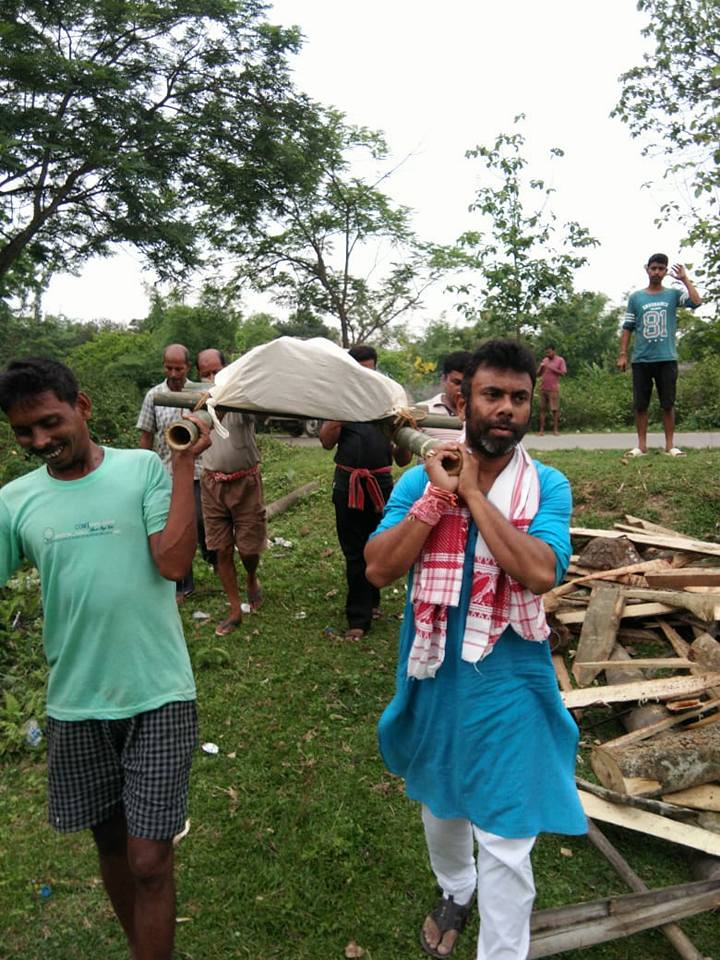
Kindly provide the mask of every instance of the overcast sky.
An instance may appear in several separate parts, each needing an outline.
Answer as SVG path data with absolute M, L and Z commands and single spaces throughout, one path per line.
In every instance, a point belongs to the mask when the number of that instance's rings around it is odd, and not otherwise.
M 297 85 L 315 99 L 342 109 L 351 121 L 384 131 L 395 160 L 409 157 L 386 184 L 389 194 L 415 211 L 415 226 L 420 237 L 448 244 L 474 222 L 467 212 L 481 173 L 479 162 L 464 159 L 464 152 L 477 144 L 491 144 L 498 133 L 511 131 L 514 115 L 524 112 L 530 175 L 544 177 L 557 189 L 551 204 L 561 221 L 574 220 L 587 227 L 602 245 L 589 253 L 591 263 L 577 274 L 576 287 L 604 292 L 619 305 L 629 290 L 645 285 L 642 265 L 650 253 L 665 250 L 673 261 L 680 258 L 680 228 L 654 225 L 661 203 L 679 187 L 662 182 L 663 165 L 641 156 L 641 144 L 631 139 L 625 125 L 608 116 L 620 96 L 619 74 L 640 62 L 646 43 L 640 34 L 644 21 L 632 0 L 604 0 L 603 4 L 577 0 L 505 0 L 501 4 L 469 0 L 368 0 L 352 4 L 338 0 L 276 0 L 268 19 L 301 27 L 306 41 L 293 63 Z M 142 284 L 152 282 L 152 274 L 142 271 L 138 256 L 127 250 L 119 257 L 90 263 L 79 278 L 55 277 L 44 299 L 44 310 L 83 319 L 104 317 L 123 322 L 146 313 L 147 303 Z M 439 290 L 430 297 L 428 318 L 446 309 L 451 316 L 454 297 Z M 562 147 L 565 157 L 548 163 L 549 148 Z M 652 179 L 656 186 L 642 189 Z

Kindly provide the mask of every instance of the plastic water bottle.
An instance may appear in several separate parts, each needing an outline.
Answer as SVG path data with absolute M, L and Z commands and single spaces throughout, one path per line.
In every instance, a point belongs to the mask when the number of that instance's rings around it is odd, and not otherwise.
M 42 739 L 42 731 L 36 720 L 33 718 L 26 723 L 25 728 L 25 742 L 31 747 L 37 747 Z

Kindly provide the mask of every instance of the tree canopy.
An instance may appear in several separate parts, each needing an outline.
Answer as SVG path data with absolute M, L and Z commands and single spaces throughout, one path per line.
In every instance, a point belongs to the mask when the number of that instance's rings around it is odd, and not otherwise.
M 299 47 L 299 31 L 272 26 L 264 18 L 265 6 L 257 0 L 10 0 L 3 4 L 0 52 L 0 294 L 26 287 L 41 272 L 74 269 L 88 256 L 107 253 L 112 242 L 125 241 L 137 247 L 161 276 L 175 276 L 201 262 L 202 238 L 218 241 L 225 218 L 231 213 L 235 231 L 253 224 L 272 199 L 297 180 L 312 177 L 314 152 L 322 152 L 323 128 L 315 120 L 315 106 L 293 89 L 285 56 Z
M 707 291 L 716 299 L 720 291 L 720 223 L 717 212 L 720 195 L 720 47 L 718 27 L 718 7 L 715 0 L 639 0 L 637 6 L 649 19 L 641 33 L 655 43 L 654 51 L 644 55 L 642 64 L 621 75 L 622 95 L 613 113 L 627 124 L 632 135 L 643 140 L 643 154 L 665 156 L 669 162 L 665 175 L 673 187 L 673 198 L 661 207 L 661 220 L 678 217 L 688 229 L 683 245 L 700 247 L 705 253 L 704 265 L 696 271 Z
M 480 228 L 465 232 L 458 240 L 459 262 L 481 277 L 479 283 L 473 277 L 450 288 L 466 296 L 458 305 L 467 318 L 478 323 L 481 336 L 528 333 L 537 327 L 539 314 L 543 307 L 571 295 L 574 271 L 588 262 L 583 250 L 598 243 L 585 228 L 573 221 L 558 227 L 556 216 L 549 207 L 548 199 L 554 191 L 541 179 L 528 178 L 525 169 L 528 163 L 523 155 L 524 137 L 519 131 L 510 134 L 500 133 L 491 146 L 478 146 L 465 154 L 470 159 L 479 159 L 485 166 L 486 176 L 468 210 L 482 216 Z M 542 198 L 534 209 L 527 201 L 533 191 Z M 562 149 L 552 148 L 551 156 L 562 157 Z M 515 118 L 516 125 L 525 117 L 521 114 Z
M 341 115 L 329 110 L 325 114 L 325 153 L 317 156 L 317 177 L 297 182 L 291 190 L 278 197 L 273 217 L 250 237 L 241 237 L 234 247 L 240 262 L 239 275 L 256 289 L 270 292 L 276 301 L 304 314 L 308 313 L 339 324 L 343 346 L 386 335 L 390 324 L 410 309 L 420 306 L 425 289 L 442 273 L 441 251 L 417 240 L 410 224 L 410 209 L 394 203 L 380 187 L 389 173 L 380 173 L 374 177 L 360 177 L 351 172 L 353 153 L 377 162 L 387 159 L 387 147 L 380 133 L 347 125 Z

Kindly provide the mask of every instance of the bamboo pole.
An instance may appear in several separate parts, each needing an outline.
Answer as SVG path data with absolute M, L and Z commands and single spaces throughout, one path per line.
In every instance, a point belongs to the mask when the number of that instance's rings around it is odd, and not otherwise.
M 378 424 L 398 446 L 423 458 L 432 450 L 443 442 L 409 426 L 405 417 L 388 417 L 373 422 Z M 153 400 L 154 406 L 165 406 L 193 410 L 194 414 L 210 422 L 210 416 L 203 407 L 208 395 L 198 390 L 155 393 Z M 164 434 L 171 449 L 186 449 L 197 440 L 199 432 L 194 424 L 186 419 L 179 419 L 169 425 Z M 409 408 L 408 414 L 413 420 L 426 426 L 460 430 L 463 425 L 459 418 L 430 414 L 418 407 Z M 273 416 L 291 419 L 306 419 L 301 413 L 263 410 L 250 406 L 241 409 L 218 405 L 215 409 L 218 413 L 233 412 L 243 412 L 259 416 Z M 449 473 L 459 473 L 460 463 L 453 459 L 447 459 L 443 464 Z

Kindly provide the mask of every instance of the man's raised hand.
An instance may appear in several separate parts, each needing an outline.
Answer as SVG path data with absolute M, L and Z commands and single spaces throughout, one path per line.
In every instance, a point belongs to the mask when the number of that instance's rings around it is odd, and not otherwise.
M 458 476 L 449 474 L 446 465 L 452 462 L 459 462 L 462 458 L 462 450 L 460 445 L 454 441 L 436 446 L 426 455 L 424 463 L 430 482 L 436 486 L 449 491 L 455 493 L 458 487 Z

